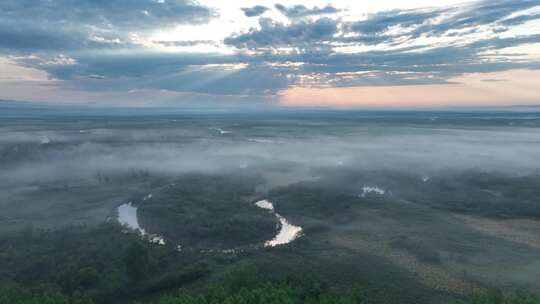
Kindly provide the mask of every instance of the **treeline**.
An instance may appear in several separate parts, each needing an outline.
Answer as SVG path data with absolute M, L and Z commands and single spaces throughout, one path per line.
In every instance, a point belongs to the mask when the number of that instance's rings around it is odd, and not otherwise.
M 485 292 L 474 295 L 470 300 L 458 303 L 459 304 L 540 304 L 540 295 L 537 293 L 535 293 L 519 290 L 511 293 L 505 294 L 499 290 L 493 289 Z
M 78 295 L 68 296 L 59 291 L 49 290 L 34 290 L 10 284 L 6 286 L 0 287 L 0 304 L 94 304 L 94 302 L 89 298 L 83 295 Z
M 407 285 L 406 281 L 393 276 L 376 277 L 376 286 L 361 285 L 355 288 L 355 282 L 362 282 L 358 278 L 344 273 L 344 264 L 334 263 L 326 265 L 329 271 L 312 271 L 314 267 L 325 264 L 318 259 L 306 264 L 306 257 L 292 254 L 298 247 L 283 248 L 280 255 L 270 252 L 258 258 L 249 254 L 200 253 L 188 250 L 176 251 L 171 245 L 159 246 L 152 244 L 135 234 L 123 233 L 116 223 L 109 223 L 96 227 L 79 227 L 58 231 L 43 231 L 30 229 L 21 233 L 0 238 L 0 304 L 199 304 L 313 303 L 331 304 L 336 303 L 350 304 L 355 303 L 429 303 L 429 300 L 405 299 L 402 294 L 418 294 L 419 285 Z M 496 291 L 490 291 L 465 300 L 458 304 L 540 304 L 540 298 L 533 293 L 521 292 L 506 294 Z M 387 298 L 392 292 L 390 280 L 396 280 L 399 288 L 408 292 Z M 332 273 L 338 273 L 341 284 L 336 283 Z M 291 265 L 299 265 L 289 271 L 284 270 Z M 277 265 L 282 261 L 293 261 L 285 265 Z M 263 259 L 267 264 L 260 264 Z
M 181 289 L 177 292 L 154 301 L 139 302 L 135 301 L 130 303 L 139 304 L 264 304 L 364 304 L 373 303 L 366 292 L 361 288 L 353 288 L 344 290 L 334 289 L 321 289 L 315 290 L 290 286 L 286 284 L 276 285 L 268 283 L 258 287 L 231 288 L 229 284 L 217 285 L 200 290 L 193 290 Z M 26 291 L 18 287 L 5 287 L 0 290 L 0 304 L 95 304 L 92 300 L 81 295 L 68 296 L 56 291 L 46 291 L 38 293 Z M 505 295 L 499 291 L 493 290 L 475 296 L 468 300 L 455 303 L 458 304 L 540 304 L 540 297 L 536 294 L 520 291 Z M 123 299 L 118 299 L 118 303 L 124 303 Z
M 192 292 L 182 289 L 175 295 L 162 298 L 157 304 L 207 304 L 214 303 L 243 304 L 361 304 L 374 303 L 363 289 L 357 288 L 342 290 L 330 289 L 320 290 L 314 293 L 304 289 L 293 288 L 289 286 L 282 286 L 269 285 L 257 288 L 244 288 L 234 291 L 221 286 L 210 288 L 202 292 Z M 536 294 L 527 292 L 519 291 L 505 295 L 501 292 L 497 290 L 492 290 L 474 296 L 470 299 L 455 304 L 540 304 L 540 297 Z
M 0 239 L 0 303 L 90 303 L 89 298 L 96 303 L 119 303 L 117 299 L 125 299 L 123 303 L 165 290 L 180 287 L 206 276 L 211 270 L 209 265 L 213 261 L 188 252 L 181 253 L 169 247 L 153 245 L 138 235 L 122 233 L 122 228 L 115 223 L 108 223 L 95 228 L 74 227 L 70 229 L 55 231 L 30 230 Z
M 333 290 L 326 290 L 313 294 L 305 290 L 286 286 L 268 285 L 256 288 L 242 288 L 238 290 L 233 290 L 227 289 L 222 286 L 213 287 L 198 293 L 185 290 L 181 290 L 175 295 L 162 298 L 158 303 L 161 304 L 201 304 L 218 303 L 241 304 L 291 304 L 310 303 L 314 304 L 318 303 L 325 304 L 359 304 L 370 303 L 366 293 L 361 289 L 351 289 L 343 291 Z

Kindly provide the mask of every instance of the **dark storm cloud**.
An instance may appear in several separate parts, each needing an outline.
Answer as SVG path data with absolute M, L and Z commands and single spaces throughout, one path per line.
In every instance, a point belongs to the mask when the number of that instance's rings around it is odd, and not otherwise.
M 241 9 L 247 17 L 254 17 L 259 16 L 265 13 L 268 9 L 267 7 L 261 5 L 257 5 L 252 7 L 241 8 Z
M 331 40 L 333 35 L 338 31 L 337 21 L 327 18 L 322 18 L 315 21 L 303 21 L 287 25 L 264 18 L 259 19 L 260 29 L 251 29 L 249 32 L 225 39 L 225 44 L 241 48 L 248 48 L 252 49 L 256 48 L 279 47 L 292 45 L 302 47 L 317 45 L 325 41 Z
M 316 6 L 312 8 L 309 8 L 303 5 L 296 5 L 288 7 L 281 4 L 276 4 L 275 7 L 281 13 L 289 18 L 297 18 L 316 15 L 334 14 L 341 11 L 329 4 L 326 6 L 320 8 Z
M 36 51 L 60 49 L 74 49 L 90 47 L 110 47 L 119 44 L 126 48 L 126 38 L 129 33 L 138 32 L 161 27 L 190 23 L 200 23 L 208 21 L 214 14 L 212 10 L 188 0 L 170 0 L 166 1 L 140 0 L 136 1 L 124 0 L 109 1 L 75 0 L 34 1 L 28 0 L 6 0 L 0 2 L 0 48 L 13 51 Z

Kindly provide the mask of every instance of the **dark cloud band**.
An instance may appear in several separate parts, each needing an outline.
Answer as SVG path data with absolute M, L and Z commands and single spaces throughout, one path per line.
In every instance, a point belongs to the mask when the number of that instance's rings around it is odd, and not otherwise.
M 27 8 L 31 0 L 7 0 L 0 3 L 0 53 L 14 57 L 18 64 L 47 72 L 51 78 L 62 80 L 66 86 L 92 91 L 151 89 L 208 94 L 241 95 L 271 95 L 292 85 L 359 86 L 449 83 L 450 79 L 463 73 L 500 71 L 517 68 L 538 69 L 540 64 L 537 59 L 509 54 L 499 57 L 490 54 L 505 48 L 540 42 L 540 34 L 504 35 L 517 26 L 539 19 L 539 15 L 525 10 L 539 6 L 538 1 L 481 1 L 458 7 L 389 11 L 368 15 L 356 21 L 343 21 L 336 15 L 340 10 L 331 6 L 310 8 L 300 5 L 288 7 L 279 4 L 275 8 L 288 18 L 284 23 L 260 16 L 267 11 L 268 7 L 258 6 L 242 9 L 246 17 L 259 17 L 259 26 L 230 36 L 221 41 L 198 40 L 152 41 L 161 47 L 226 46 L 236 51 L 232 54 L 190 53 L 159 52 L 131 41 L 129 34 L 180 24 L 196 24 L 207 21 L 215 15 L 213 10 L 190 1 L 134 1 L 122 0 L 109 2 L 62 0 L 42 2 Z M 430 38 L 451 41 L 442 44 L 424 42 Z

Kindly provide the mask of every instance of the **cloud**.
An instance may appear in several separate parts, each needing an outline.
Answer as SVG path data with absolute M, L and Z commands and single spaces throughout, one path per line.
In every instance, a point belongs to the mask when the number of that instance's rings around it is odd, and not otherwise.
M 483 1 L 456 7 L 386 11 L 369 15 L 362 20 L 351 22 L 323 18 L 307 21 L 293 21 L 289 25 L 262 19 L 259 28 L 227 38 L 225 44 L 260 52 L 257 59 L 273 62 L 302 62 L 301 66 L 288 69 L 300 86 L 370 86 L 444 84 L 463 73 L 500 71 L 524 68 L 539 69 L 539 62 L 533 58 L 523 60 L 523 53 L 520 60 L 512 60 L 513 54 L 498 55 L 492 52 L 506 48 L 540 42 L 540 35 L 529 34 L 500 36 L 517 25 L 535 19 L 536 14 L 523 11 L 539 5 L 534 1 Z M 365 46 L 377 46 L 367 50 Z M 439 38 L 445 43 L 437 43 Z
M 267 7 L 261 5 L 257 5 L 252 7 L 241 8 L 241 9 L 247 17 L 254 17 L 259 16 L 265 13 L 268 9 Z
M 259 63 L 255 60 L 241 56 L 227 55 L 168 53 L 148 52 L 144 53 L 128 54 L 121 52 L 111 52 L 98 56 L 83 53 L 75 55 L 70 64 L 57 64 L 49 59 L 33 56 L 18 59 L 18 63 L 28 68 L 44 70 L 54 79 L 61 80 L 73 90 L 81 89 L 92 92 L 109 91 L 128 91 L 136 89 L 157 90 L 165 90 L 173 92 L 188 92 L 205 94 L 244 95 L 258 95 L 274 93 L 290 84 L 291 78 L 286 75 L 283 69 Z
M 31 22 L 22 21 L 12 22 L 7 22 L 4 20 L 0 20 L 0 50 L 28 52 L 43 51 L 50 51 L 66 49 L 70 50 L 88 48 L 104 48 L 112 46 L 105 41 L 102 42 L 90 39 L 88 33 L 79 29 L 72 30 L 68 30 L 61 28 L 52 29 L 41 26 Z
M 539 5 L 538 1 L 534 0 L 523 0 L 519 1 L 507 0 L 496 0 L 492 1 L 485 0 L 476 2 L 464 7 L 454 9 L 453 14 L 444 19 L 443 21 L 419 28 L 419 32 L 424 33 L 428 33 L 432 35 L 436 34 L 440 34 L 450 30 L 457 30 L 467 28 L 476 27 L 484 25 L 504 25 L 504 20 L 509 17 L 514 13 L 529 9 Z M 529 21 L 524 19 L 521 21 Z
M 169 41 L 154 40 L 152 43 L 161 45 L 167 47 L 187 47 L 201 45 L 210 45 L 217 46 L 216 42 L 212 40 L 187 40 L 173 41 Z
M 505 26 L 509 26 L 522 24 L 526 22 L 536 20 L 540 20 L 540 14 L 528 14 L 526 15 L 522 15 L 509 18 L 500 21 L 500 25 L 501 24 Z
M 302 17 L 318 15 L 333 14 L 340 12 L 341 11 L 329 4 L 326 6 L 320 8 L 316 6 L 312 8 L 309 8 L 303 5 L 296 5 L 288 7 L 281 4 L 276 4 L 275 7 L 281 13 L 289 18 L 298 18 Z
M 377 13 L 369 16 L 366 20 L 355 22 L 350 25 L 350 29 L 354 32 L 357 32 L 365 34 L 375 34 L 383 32 L 394 26 L 408 27 L 414 25 L 418 25 L 424 23 L 428 20 L 439 16 L 444 10 L 411 11 L 401 12 L 403 11 L 395 10 L 397 11 L 390 11 Z
M 35 22 L 52 24 L 59 23 L 67 25 L 74 24 L 113 29 L 118 28 L 128 29 L 149 28 L 171 24 L 194 23 L 206 22 L 212 15 L 212 10 L 189 0 L 165 0 L 161 1 L 147 0 L 132 1 L 128 0 L 104 1 L 80 0 L 60 0 L 46 1 L 18 0 L 4 0 L 0 5 L 2 12 L 2 19 L 12 20 L 19 18 L 31 19 Z
M 429 107 L 444 106 L 482 106 L 491 105 L 538 104 L 537 83 L 536 79 L 540 76 L 540 70 L 532 70 L 524 69 L 489 73 L 468 73 L 452 79 L 447 83 L 424 85 L 361 86 L 314 88 L 305 88 L 295 87 L 283 92 L 281 102 L 289 105 L 302 106 L 327 106 L 342 107 L 363 106 L 367 107 L 402 106 L 425 106 Z
M 500 79 L 489 78 L 485 79 L 481 79 L 481 81 L 486 82 L 504 82 L 509 80 L 505 79 Z
M 408 10 L 396 10 L 381 12 L 369 15 L 366 19 L 348 24 L 349 30 L 363 35 L 357 40 L 370 44 L 375 44 L 383 42 L 392 42 L 404 38 L 417 38 L 423 36 L 457 36 L 466 33 L 472 34 L 479 31 L 481 26 L 491 26 L 501 32 L 507 31 L 509 26 L 516 26 L 532 20 L 539 20 L 540 14 L 528 14 L 512 17 L 513 13 L 521 12 L 539 5 L 537 1 L 526 0 L 520 1 L 497 0 L 495 1 L 479 1 L 457 7 Z M 386 34 L 391 28 L 401 28 L 401 30 L 390 34 Z
M 170 0 L 166 1 L 142 0 L 135 1 L 123 0 L 114 1 L 70 0 L 37 1 L 25 0 L 6 0 L 0 2 L 0 48 L 5 50 L 18 51 L 34 51 L 107 47 L 112 47 L 120 45 L 124 47 L 128 46 L 129 34 L 159 28 L 181 24 L 197 24 L 206 22 L 216 14 L 211 9 L 188 0 Z
M 522 46 L 540 42 L 534 23 L 539 20 L 538 1 L 481 1 L 453 7 L 385 11 L 367 15 L 355 21 L 340 15 L 341 11 L 331 6 L 317 7 L 275 5 L 277 10 L 288 18 L 282 22 L 260 16 L 258 26 L 238 31 L 222 40 L 210 40 L 207 36 L 171 37 L 148 39 L 150 46 L 142 44 L 131 36 L 184 24 L 201 24 L 216 16 L 213 9 L 185 0 L 156 1 L 152 0 L 106 2 L 63 0 L 35 2 L 6 0 L 0 3 L 0 54 L 19 66 L 46 72 L 49 78 L 66 89 L 93 92 L 116 92 L 136 90 L 178 92 L 189 94 L 234 96 L 275 96 L 279 91 L 292 87 L 372 87 L 445 84 L 452 83 L 465 73 L 484 73 L 518 69 L 540 69 L 538 57 L 530 56 Z M 246 16 L 259 16 L 268 10 L 264 5 L 241 8 Z M 162 48 L 191 48 L 203 51 L 188 53 Z M 221 54 L 212 54 L 207 51 L 209 47 L 228 50 Z
M 282 23 L 276 22 L 266 18 L 259 19 L 260 29 L 251 29 L 249 32 L 235 36 L 226 38 L 224 41 L 225 44 L 241 48 L 257 49 L 258 48 L 273 48 L 293 45 L 299 47 L 311 47 L 323 43 L 324 41 L 331 40 L 333 35 L 337 32 L 337 21 L 327 18 L 321 18 L 315 21 L 304 21 L 296 22 L 290 25 L 286 25 Z

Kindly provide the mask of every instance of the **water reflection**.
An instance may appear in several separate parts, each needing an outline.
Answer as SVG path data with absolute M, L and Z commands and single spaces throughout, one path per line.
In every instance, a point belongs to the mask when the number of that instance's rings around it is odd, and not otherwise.
M 117 210 L 118 210 L 118 222 L 122 225 L 130 229 L 138 231 L 143 237 L 147 236 L 146 231 L 140 227 L 138 220 L 137 213 L 137 207 L 133 206 L 132 202 L 128 202 L 128 203 L 120 205 Z M 156 235 L 148 235 L 148 240 L 152 243 L 162 245 L 166 245 L 165 241 L 162 236 Z
M 275 212 L 273 205 L 270 201 L 266 200 L 262 200 L 255 203 L 259 208 L 267 209 L 277 217 L 280 222 L 280 230 L 276 236 L 271 240 L 265 241 L 265 247 L 273 247 L 289 243 L 300 236 L 302 232 L 302 228 L 291 224 L 282 216 Z

